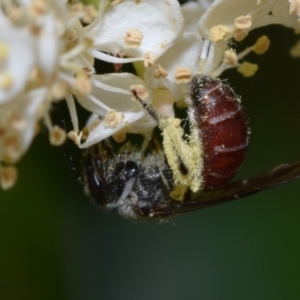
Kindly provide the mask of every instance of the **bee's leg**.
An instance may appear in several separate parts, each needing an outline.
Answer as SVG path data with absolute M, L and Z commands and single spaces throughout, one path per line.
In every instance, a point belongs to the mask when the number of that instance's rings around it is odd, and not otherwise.
M 94 146 L 87 150 L 83 157 L 83 163 L 85 171 L 86 182 L 88 186 L 87 192 L 89 193 L 91 197 L 97 204 L 102 205 L 107 204 L 107 187 L 106 183 L 103 178 L 103 164 L 99 156 L 94 153 L 97 146 Z
M 69 148 L 67 144 L 67 140 L 66 140 L 63 145 L 63 150 L 66 161 L 69 168 L 72 173 L 79 182 L 84 185 L 85 184 L 82 172 L 78 172 L 74 164 L 74 161 L 72 156 L 69 150 Z M 66 131 L 65 121 L 61 121 L 61 127 Z

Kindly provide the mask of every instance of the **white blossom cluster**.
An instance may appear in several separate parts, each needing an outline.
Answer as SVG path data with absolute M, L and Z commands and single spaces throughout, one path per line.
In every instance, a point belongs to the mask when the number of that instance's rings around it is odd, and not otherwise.
M 238 53 L 234 50 L 235 43 L 244 39 L 250 30 L 272 24 L 278 24 L 297 29 L 300 12 L 300 0 L 206 0 L 190 1 L 181 6 L 177 0 L 99 0 L 99 7 L 84 5 L 79 1 L 53 0 L 0 0 L 0 181 L 3 189 L 8 189 L 16 182 L 17 171 L 14 165 L 28 149 L 41 124 L 48 128 L 51 145 L 59 145 L 63 143 L 67 134 L 51 121 L 49 113 L 54 102 L 66 99 L 74 129 L 67 135 L 81 148 L 88 147 L 110 136 L 119 142 L 124 141 L 127 132 L 143 134 L 145 138 L 144 149 L 155 126 L 154 122 L 138 103 L 134 100 L 130 90 L 134 89 L 140 98 L 154 107 L 163 117 L 174 117 L 173 104 L 184 99 L 185 86 L 196 72 L 218 77 L 225 69 L 236 67 L 245 77 L 253 76 L 259 66 L 246 62 L 243 58 L 251 51 L 261 55 L 268 49 L 270 41 L 266 36 L 259 37 L 255 45 Z M 94 67 L 95 59 L 117 64 L 133 63 L 139 76 L 127 73 L 96 74 Z M 80 129 L 75 104 L 75 100 L 92 114 Z M 299 56 L 300 46 L 296 46 L 291 53 L 295 56 Z

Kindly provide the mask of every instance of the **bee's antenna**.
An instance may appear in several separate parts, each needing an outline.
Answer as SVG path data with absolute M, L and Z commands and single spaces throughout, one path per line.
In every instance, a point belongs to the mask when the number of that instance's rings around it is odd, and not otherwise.
M 137 91 L 135 89 L 131 89 L 131 92 L 136 99 L 143 107 L 154 120 L 158 123 L 159 123 L 160 116 L 159 115 L 152 106 L 147 103 L 141 99 L 138 95 Z

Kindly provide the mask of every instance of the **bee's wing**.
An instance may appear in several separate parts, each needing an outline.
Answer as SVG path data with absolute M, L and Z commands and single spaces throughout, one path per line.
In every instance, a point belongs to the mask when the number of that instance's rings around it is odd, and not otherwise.
M 298 178 L 300 177 L 300 161 L 290 164 L 284 164 L 277 167 L 266 173 L 260 175 L 256 177 L 227 184 L 227 185 L 222 188 L 216 190 L 206 191 L 192 195 L 191 195 L 190 199 L 183 202 L 174 202 L 170 205 L 166 206 L 159 206 L 155 207 L 153 212 L 155 217 L 166 216 L 178 213 L 182 213 L 200 209 L 231 201 L 254 194 L 267 189 L 272 188 Z

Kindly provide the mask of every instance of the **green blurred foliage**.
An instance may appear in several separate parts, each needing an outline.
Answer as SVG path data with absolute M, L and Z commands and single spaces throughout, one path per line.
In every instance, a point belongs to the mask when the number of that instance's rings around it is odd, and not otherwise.
M 225 299 L 236 300 L 299 299 L 300 289 L 299 281 L 300 223 L 300 184 L 299 180 L 249 198 L 176 217 L 168 224 L 159 225 L 151 222 L 136 223 L 122 218 L 114 212 L 108 212 L 98 209 L 87 199 L 81 187 L 72 176 L 66 165 L 61 149 L 49 146 L 46 132 L 42 132 L 34 142 L 30 150 L 19 164 L 19 180 L 14 188 L 6 192 L 0 191 L 0 300 L 11 300 L 67 299 L 76 300 L 142 299 L 203 300 Z M 249 154 L 238 177 L 246 178 L 270 169 L 279 164 L 299 159 L 300 97 L 299 91 L 300 61 L 291 59 L 288 55 L 288 50 L 296 40 L 292 31 L 275 26 L 252 33 L 242 45 L 251 45 L 262 32 L 270 37 L 272 47 L 264 56 L 249 55 L 247 61 L 258 62 L 260 68 L 255 77 L 247 79 L 243 78 L 234 70 L 223 75 L 242 97 L 252 131 Z M 60 108 L 67 115 L 65 104 L 52 109 L 55 116 Z

